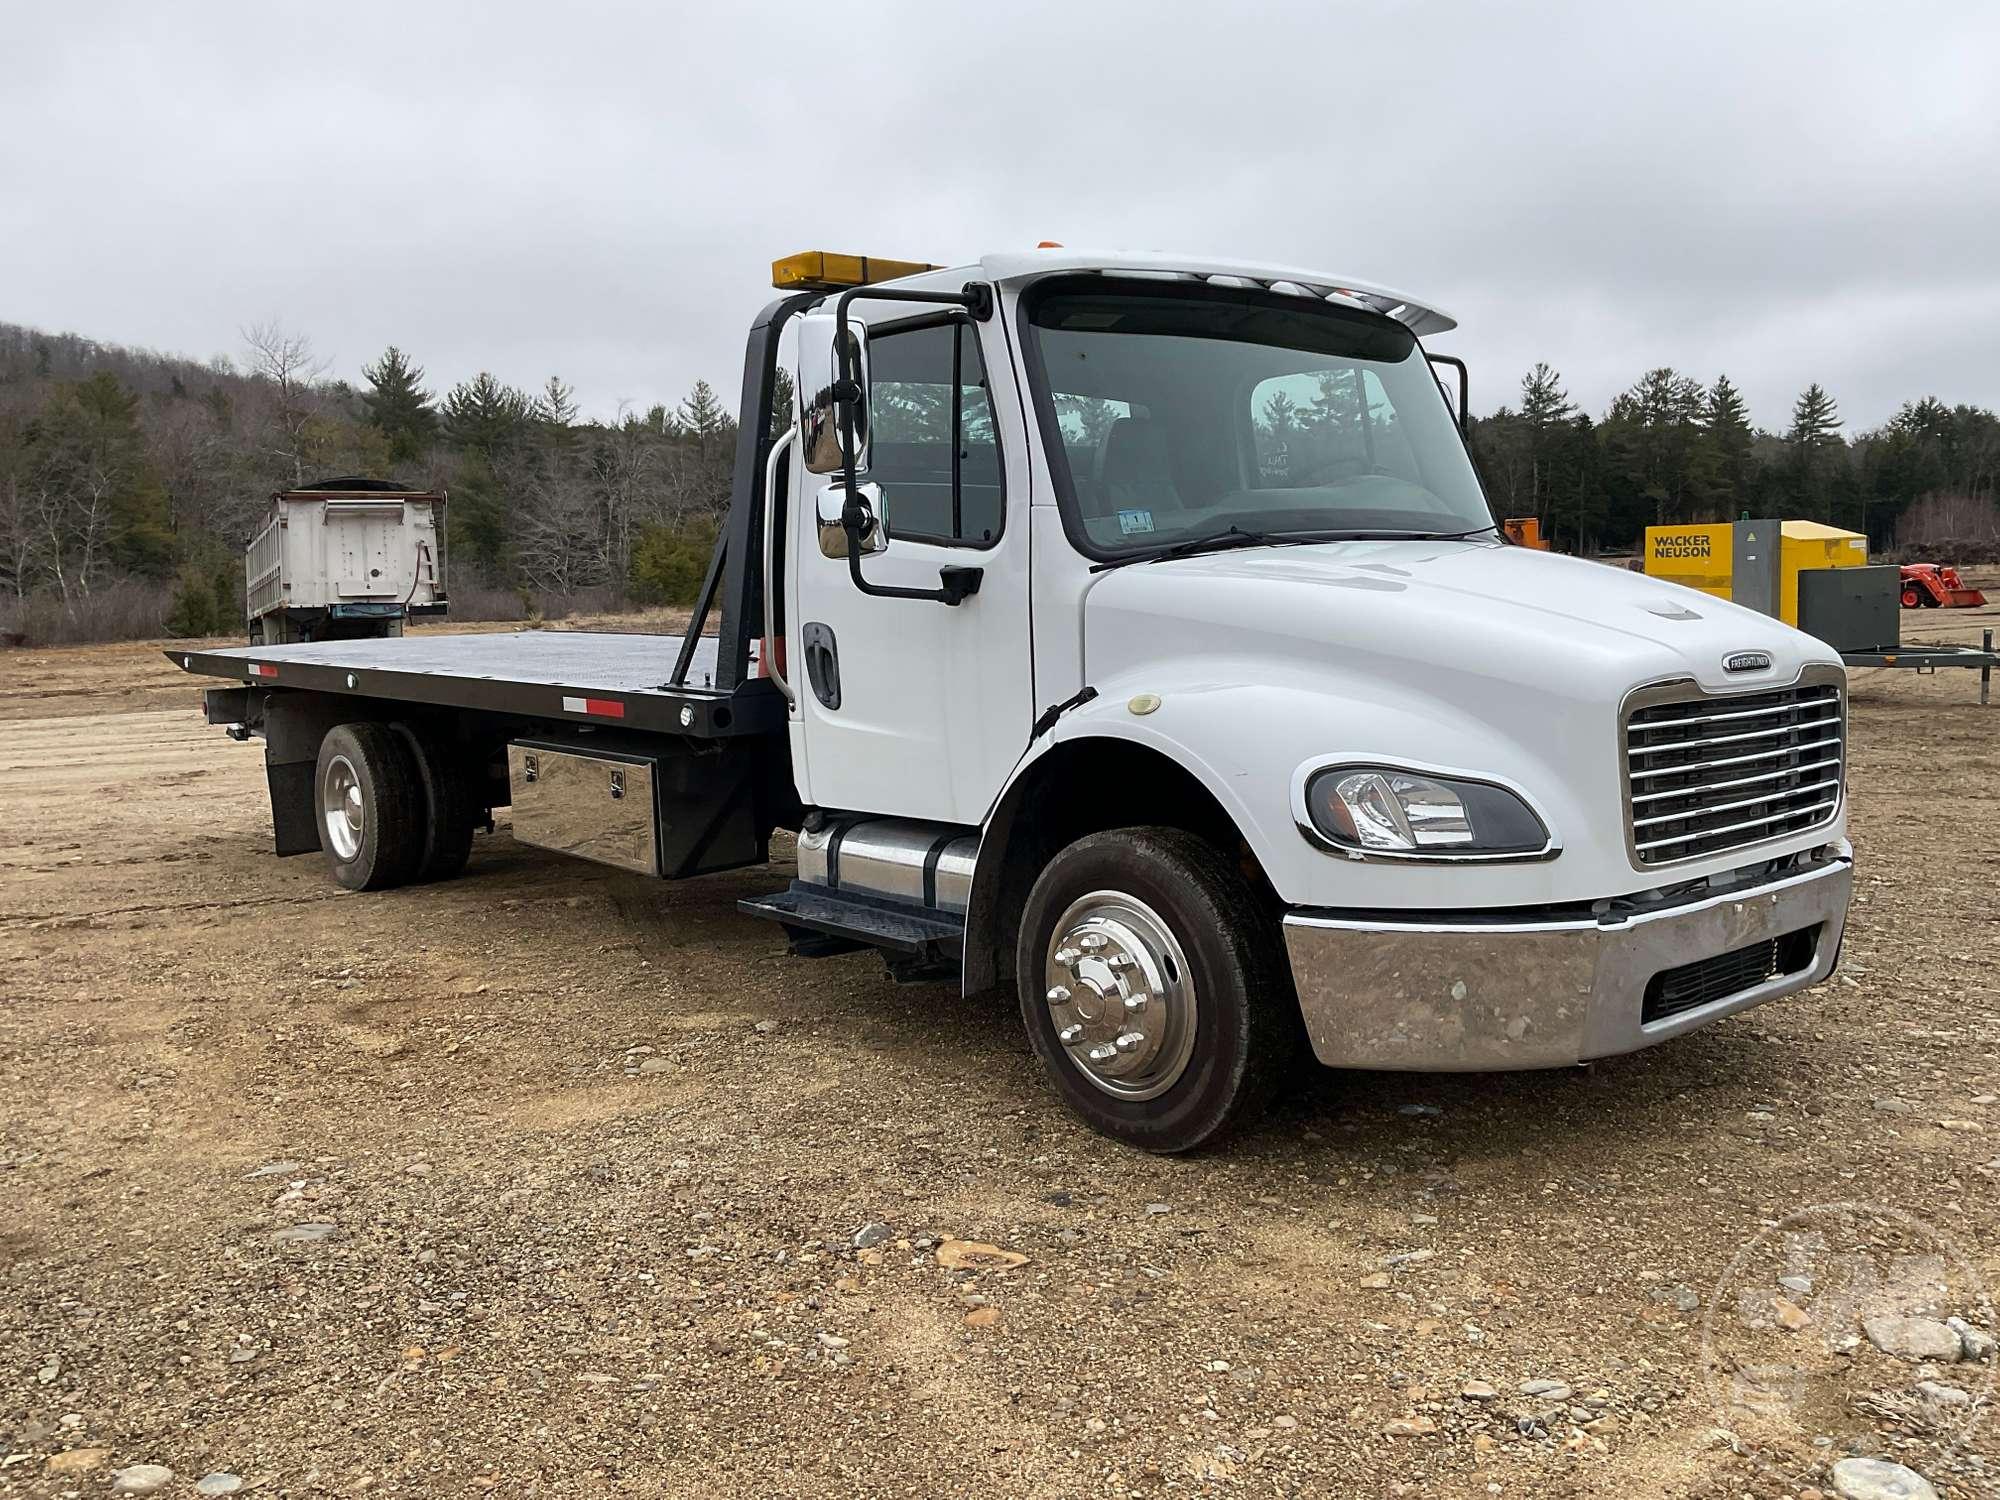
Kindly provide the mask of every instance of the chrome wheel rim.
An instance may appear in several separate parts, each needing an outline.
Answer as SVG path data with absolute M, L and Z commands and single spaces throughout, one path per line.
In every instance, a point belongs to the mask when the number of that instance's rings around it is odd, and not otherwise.
M 365 832 L 365 809 L 359 776 L 353 764 L 344 755 L 332 758 L 322 781 L 320 801 L 323 827 L 329 846 L 340 860 L 350 860 L 358 854 Z
M 1144 902 L 1119 891 L 1095 891 L 1074 902 L 1057 921 L 1045 958 L 1044 995 L 1062 1054 L 1093 1086 L 1114 1097 L 1136 1101 L 1154 1098 L 1171 1088 L 1185 1072 L 1193 1050 L 1198 998 L 1184 951 L 1166 922 Z

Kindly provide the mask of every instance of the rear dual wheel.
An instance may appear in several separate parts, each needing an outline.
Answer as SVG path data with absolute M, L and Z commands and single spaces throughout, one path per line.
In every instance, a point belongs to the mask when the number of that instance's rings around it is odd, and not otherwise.
M 315 801 L 321 841 L 337 883 L 351 890 L 382 890 L 416 881 L 442 879 L 458 873 L 466 863 L 477 810 L 467 776 L 435 739 L 408 725 L 355 722 L 334 727 L 322 742 L 315 774 Z
M 1188 832 L 1170 828 L 1131 828 L 1089 835 L 1059 852 L 1038 878 L 1026 903 L 1015 956 L 1021 1007 L 1031 1041 L 1067 1106 L 1096 1130 L 1143 1149 L 1166 1153 L 1189 1151 L 1218 1140 L 1256 1114 L 1293 1063 L 1300 1029 L 1277 926 L 1229 853 Z

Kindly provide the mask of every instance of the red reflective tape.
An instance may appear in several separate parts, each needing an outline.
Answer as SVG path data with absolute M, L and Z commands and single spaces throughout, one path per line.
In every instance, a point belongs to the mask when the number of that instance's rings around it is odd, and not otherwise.
M 249 675 L 261 677 L 274 677 L 279 674 L 276 665 L 257 663 L 253 663 L 248 666 Z
M 625 706 L 621 700 L 567 696 L 562 699 L 563 711 L 573 713 L 612 718 L 624 718 Z

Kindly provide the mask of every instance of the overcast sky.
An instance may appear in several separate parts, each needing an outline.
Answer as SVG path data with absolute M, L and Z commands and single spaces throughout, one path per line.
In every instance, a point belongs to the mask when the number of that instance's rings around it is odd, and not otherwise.
M 1853 432 L 1921 394 L 2000 407 L 2000 4 L 1676 3 L 1091 3 L 728 4 L 374 3 L 1 3 L 7 128 L 0 131 L 0 319 L 194 355 L 241 354 L 241 327 L 273 316 L 306 333 L 346 378 L 392 341 L 411 352 L 439 388 L 484 368 L 528 388 L 559 372 L 595 415 L 677 398 L 700 375 L 734 398 L 745 330 L 779 254 L 815 247 L 948 262 L 1037 243 L 1170 249 L 1299 264 L 1386 283 L 1452 311 L 1463 326 L 1432 344 L 1471 360 L 1477 409 L 1511 398 L 1523 369 L 1546 358 L 1593 414 L 1646 366 L 1735 378 L 1761 425 L 1780 428 L 1807 380 L 1827 385 Z

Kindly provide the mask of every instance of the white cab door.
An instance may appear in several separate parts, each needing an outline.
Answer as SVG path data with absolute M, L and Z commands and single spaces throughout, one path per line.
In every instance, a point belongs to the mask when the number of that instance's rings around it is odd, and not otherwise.
M 986 368 L 1009 369 L 997 320 L 981 325 L 961 314 L 924 316 L 872 323 L 869 332 L 871 453 L 862 481 L 880 488 L 889 539 L 885 550 L 863 557 L 862 574 L 872 584 L 936 589 L 944 566 L 981 569 L 979 591 L 959 604 L 866 596 L 851 581 L 847 558 L 824 555 L 816 521 L 819 492 L 839 477 L 808 474 L 794 453 L 786 620 L 788 671 L 795 693 L 792 734 L 801 797 L 812 807 L 978 824 L 1027 743 L 1035 716 L 1028 603 L 1028 474 L 1019 405 L 989 390 Z

